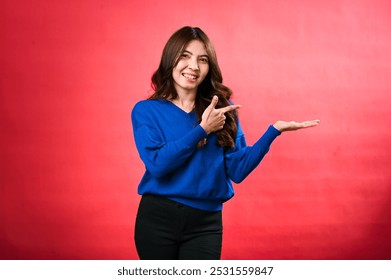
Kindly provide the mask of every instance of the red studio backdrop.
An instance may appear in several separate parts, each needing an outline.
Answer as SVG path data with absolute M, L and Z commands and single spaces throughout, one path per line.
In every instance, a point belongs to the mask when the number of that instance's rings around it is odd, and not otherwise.
M 144 169 L 133 141 L 130 113 L 135 103 L 151 94 L 150 77 L 158 65 L 163 46 L 170 35 L 184 25 L 199 26 L 208 34 L 215 46 L 225 82 L 234 91 L 233 102 L 241 104 L 240 119 L 250 145 L 276 120 L 302 120 L 318 118 L 322 121 L 319 127 L 302 131 L 285 133 L 276 140 L 261 165 L 241 184 L 235 185 L 236 196 L 224 206 L 223 259 L 391 259 L 391 2 L 387 0 L 269 1 L 200 0 L 196 2 L 135 0 L 86 0 L 80 1 L 58 0 L 3 0 L 0 9 L 0 72 L 1 82 L 0 255 L 0 259 L 137 259 L 133 238 L 134 222 L 139 199 L 137 186 Z

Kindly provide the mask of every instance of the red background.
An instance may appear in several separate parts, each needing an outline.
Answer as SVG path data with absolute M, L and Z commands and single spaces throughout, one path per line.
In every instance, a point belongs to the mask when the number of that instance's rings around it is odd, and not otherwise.
M 144 170 L 134 145 L 130 120 L 130 112 L 134 104 L 150 94 L 150 77 L 158 65 L 163 46 L 170 35 L 184 25 L 199 26 L 208 34 L 216 48 L 225 83 L 234 90 L 234 103 L 241 104 L 240 117 L 250 145 L 266 130 L 268 125 L 279 119 L 290 120 L 321 119 L 320 127 L 298 132 L 289 132 L 279 137 L 260 167 L 241 184 L 236 186 L 236 196 L 225 205 L 223 259 L 391 259 L 391 116 L 391 2 L 387 0 L 325 1 L 209 1 L 113 1 L 93 0 L 75 1 L 3 0 L 0 9 L 1 132 L 0 259 L 137 259 L 133 239 L 134 220 L 139 197 L 135 190 Z

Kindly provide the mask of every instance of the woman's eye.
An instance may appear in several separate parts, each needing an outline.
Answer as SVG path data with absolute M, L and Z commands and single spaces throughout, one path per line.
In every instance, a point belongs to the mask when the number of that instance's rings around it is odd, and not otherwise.
M 208 63 L 208 59 L 206 58 L 201 58 L 200 61 L 204 63 Z

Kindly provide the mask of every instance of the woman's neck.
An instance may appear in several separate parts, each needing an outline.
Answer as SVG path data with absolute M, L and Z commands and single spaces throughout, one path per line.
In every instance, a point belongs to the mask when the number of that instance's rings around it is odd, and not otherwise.
M 190 112 L 194 109 L 195 103 L 195 94 L 188 94 L 184 95 L 182 94 L 178 94 L 177 98 L 169 100 L 184 111 L 186 112 Z

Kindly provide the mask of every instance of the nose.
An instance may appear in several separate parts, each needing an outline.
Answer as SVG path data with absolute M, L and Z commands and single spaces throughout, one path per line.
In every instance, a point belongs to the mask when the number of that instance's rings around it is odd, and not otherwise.
M 188 66 L 189 69 L 194 70 L 199 70 L 199 66 L 198 66 L 197 62 L 190 62 Z
M 189 69 L 194 70 L 199 70 L 199 68 L 197 64 L 189 64 L 188 68 L 189 66 Z

